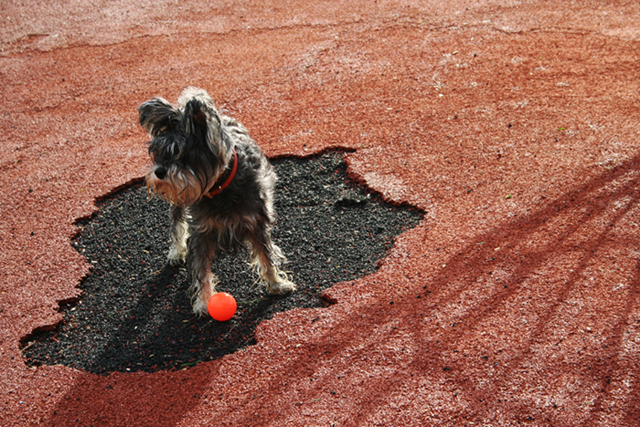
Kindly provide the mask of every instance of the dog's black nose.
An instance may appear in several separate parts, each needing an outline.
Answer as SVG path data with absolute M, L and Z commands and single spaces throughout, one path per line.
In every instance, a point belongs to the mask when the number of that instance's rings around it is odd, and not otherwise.
M 162 167 L 157 167 L 154 172 L 155 174 L 158 179 L 162 180 L 166 177 L 167 173 L 166 169 Z

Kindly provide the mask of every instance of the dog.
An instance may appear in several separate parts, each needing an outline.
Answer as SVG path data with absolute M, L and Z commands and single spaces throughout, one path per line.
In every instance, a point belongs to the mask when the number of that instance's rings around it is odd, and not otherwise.
M 175 265 L 186 261 L 191 283 L 189 291 L 194 313 L 206 315 L 209 298 L 216 293 L 217 277 L 211 271 L 211 260 L 221 253 L 234 253 L 243 248 L 250 249 L 253 265 L 270 294 L 280 295 L 295 291 L 296 286 L 279 267 L 286 261 L 281 249 L 272 241 L 271 232 L 275 217 L 273 205 L 276 177 L 275 171 L 259 146 L 249 135 L 247 129 L 236 120 L 217 111 L 212 99 L 205 90 L 188 86 L 181 94 L 175 108 L 163 98 L 155 98 L 143 103 L 138 109 L 140 125 L 149 133 L 148 151 L 153 164 L 144 177 L 150 197 L 157 195 L 167 200 L 170 205 L 171 221 L 169 263 Z

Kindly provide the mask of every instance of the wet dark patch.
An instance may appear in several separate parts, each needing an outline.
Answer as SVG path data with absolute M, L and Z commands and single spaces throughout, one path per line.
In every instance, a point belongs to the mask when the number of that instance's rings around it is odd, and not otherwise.
M 238 301 L 238 312 L 229 322 L 218 322 L 208 317 L 199 319 L 192 312 L 186 292 L 189 285 L 185 268 L 167 266 L 169 222 L 168 205 L 160 199 L 147 200 L 146 189 L 140 184 L 122 190 L 100 202 L 100 210 L 94 217 L 79 224 L 81 229 L 73 244 L 94 268 L 81 284 L 83 293 L 78 300 L 61 306 L 65 320 L 53 330 L 35 332 L 23 341 L 23 353 L 29 365 L 61 364 L 99 374 L 115 371 L 152 371 L 183 368 L 208 360 L 216 359 L 254 343 L 254 332 L 257 324 L 279 312 L 296 307 L 306 308 L 323 306 L 320 292 L 336 283 L 357 279 L 375 271 L 378 263 L 390 250 L 395 236 L 417 225 L 423 213 L 409 207 L 391 206 L 350 180 L 341 154 L 336 152 L 304 159 L 288 158 L 272 161 L 279 175 L 276 199 L 278 218 L 273 235 L 290 262 L 284 266 L 300 289 L 292 295 L 273 297 L 255 283 L 256 278 L 247 266 L 248 254 L 242 253 L 237 257 L 223 256 L 214 262 L 214 269 L 220 280 L 217 290 L 232 293 Z

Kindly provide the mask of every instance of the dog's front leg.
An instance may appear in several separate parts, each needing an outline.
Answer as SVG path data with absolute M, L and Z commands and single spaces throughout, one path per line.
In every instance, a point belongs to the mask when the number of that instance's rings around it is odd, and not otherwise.
M 192 284 L 189 290 L 191 296 L 193 309 L 194 313 L 200 315 L 207 315 L 207 305 L 210 298 L 216 293 L 215 288 L 218 282 L 217 278 L 211 271 L 211 262 L 215 252 L 214 246 L 210 237 L 204 234 L 198 233 L 193 233 L 188 241 L 188 248 L 189 270 Z
M 189 235 L 188 231 L 188 227 L 185 216 L 186 212 L 184 207 L 175 205 L 171 205 L 171 232 L 170 230 L 171 244 L 168 256 L 168 262 L 172 265 L 176 265 L 185 261 L 187 253 L 187 240 Z

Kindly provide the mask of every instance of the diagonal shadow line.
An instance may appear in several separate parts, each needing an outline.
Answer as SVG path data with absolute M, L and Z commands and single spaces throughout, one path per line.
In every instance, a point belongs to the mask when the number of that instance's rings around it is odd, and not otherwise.
M 477 237 L 475 241 L 483 241 L 487 247 L 500 247 L 501 253 L 514 251 L 525 237 L 534 233 L 544 226 L 540 226 L 572 207 L 564 203 L 568 198 L 574 206 L 583 204 L 595 192 L 624 174 L 622 170 L 600 185 L 586 185 L 560 198 L 541 211 L 524 219 L 515 220 L 509 227 L 496 229 Z M 553 240 L 536 252 L 532 251 L 527 254 L 539 256 L 537 257 L 528 257 L 526 261 L 520 262 L 512 275 L 510 282 L 516 284 L 532 273 L 541 264 L 563 250 L 581 251 L 586 254 L 582 263 L 582 268 L 591 257 L 587 253 L 592 253 L 600 244 L 609 231 L 604 232 L 584 243 L 578 244 L 563 244 L 564 240 L 569 240 L 583 225 L 587 218 L 600 215 L 609 209 L 611 202 L 597 206 L 592 206 L 587 210 L 563 233 L 566 237 Z M 475 266 L 475 275 L 487 274 L 496 267 L 496 263 L 483 259 L 482 255 L 468 257 L 464 255 L 475 251 L 474 244 L 470 244 L 453 260 L 448 260 L 446 268 L 431 280 L 435 283 L 445 283 L 450 282 L 456 271 L 461 269 L 465 266 L 471 265 Z M 432 298 L 438 297 L 442 300 L 447 301 L 464 289 L 463 287 L 451 288 L 442 287 L 431 294 Z M 636 204 L 640 195 L 636 192 L 632 198 L 633 202 L 629 204 L 615 216 L 611 223 L 616 223 Z M 466 318 L 471 323 L 475 323 L 480 318 L 484 317 L 494 309 L 493 303 L 474 315 Z M 627 188 L 620 190 L 609 195 L 609 199 L 614 200 L 628 192 Z M 512 293 L 510 290 L 500 292 L 498 296 L 506 297 Z M 640 175 L 631 182 L 640 185 Z M 569 276 L 576 279 L 579 275 L 575 272 Z M 500 302 L 502 298 L 493 300 L 493 302 Z M 542 255 L 543 262 L 537 260 Z
M 442 355 L 453 347 L 449 343 L 458 341 L 484 319 L 495 312 L 506 299 L 514 295 L 522 287 L 517 285 L 534 273 L 539 266 L 543 265 L 550 259 L 568 249 L 581 248 L 584 254 L 580 259 L 579 265 L 565 282 L 558 295 L 540 319 L 526 346 L 526 350 L 518 357 L 511 360 L 519 367 L 531 352 L 532 344 L 542 337 L 549 322 L 559 310 L 561 305 L 586 268 L 597 249 L 605 244 L 605 237 L 610 231 L 606 230 L 580 245 L 564 245 L 563 241 L 570 239 L 580 228 L 587 217 L 597 217 L 607 211 L 615 201 L 630 192 L 628 187 L 635 187 L 640 184 L 640 177 L 636 176 L 631 182 L 606 197 L 607 202 L 592 206 L 563 233 L 566 237 L 552 240 L 532 257 L 531 261 L 522 263 L 515 271 L 508 282 L 508 290 L 504 290 L 484 304 L 485 308 L 475 312 L 458 321 L 470 325 L 466 331 L 458 325 L 456 332 L 450 336 L 445 344 L 440 345 L 435 353 Z M 514 221 L 507 231 L 497 230 L 482 235 L 477 239 L 490 243 L 490 247 L 497 246 L 511 250 L 515 249 L 521 240 L 537 228 L 539 224 L 543 224 L 571 208 L 585 204 L 595 193 L 629 172 L 637 173 L 638 156 L 621 165 L 617 170 L 591 180 L 585 185 L 552 202 L 548 207 L 523 219 Z M 469 258 L 463 256 L 447 264 L 447 269 L 434 279 L 434 283 L 445 283 L 450 273 L 470 262 Z M 637 191 L 633 191 L 633 196 L 625 208 L 620 210 L 610 222 L 615 225 L 637 204 L 640 197 Z M 483 266 L 481 261 L 472 258 L 472 264 L 481 266 L 476 268 L 477 275 L 484 274 L 493 266 Z M 442 303 L 451 300 L 461 288 L 444 292 L 440 299 Z M 477 399 L 487 393 L 479 391 L 472 382 L 468 381 L 466 385 Z M 474 248 L 470 244 L 466 249 L 470 251 Z M 441 363 L 447 362 L 441 358 Z M 418 336 L 417 340 L 424 341 Z
M 511 280 L 507 282 L 509 290 L 503 291 L 490 300 L 485 307 L 462 319 L 457 320 L 456 334 L 451 334 L 445 344 L 438 346 L 437 353 L 441 355 L 453 348 L 449 343 L 459 341 L 474 329 L 478 328 L 482 320 L 495 313 L 505 301 L 516 294 L 522 288 L 518 284 L 530 277 L 535 271 L 563 250 L 570 249 L 571 245 L 562 245 L 563 238 L 553 241 L 535 253 L 532 261 L 521 264 L 512 275 Z M 588 266 L 591 259 L 595 257 L 597 250 L 605 244 L 609 229 L 603 231 L 579 245 L 583 252 L 583 256 L 576 262 L 580 267 L 574 269 L 547 308 L 544 315 L 540 317 L 537 325 L 524 347 L 526 349 L 517 357 L 511 358 L 511 365 L 515 365 L 514 370 L 521 366 L 529 357 L 534 357 L 531 349 L 534 343 L 542 339 L 550 322 L 562 308 L 562 304 L 578 282 Z M 624 188 L 619 191 L 610 194 L 608 203 L 586 211 L 565 234 L 569 239 L 581 227 L 584 219 L 589 216 L 597 216 L 607 211 L 611 204 L 621 196 L 626 194 L 628 190 Z M 627 204 L 626 208 L 619 211 L 610 222 L 615 225 L 637 204 L 640 197 L 636 191 L 631 202 Z M 480 392 L 475 386 L 473 382 L 469 381 L 467 387 L 476 398 L 486 395 L 486 391 Z M 583 200 L 589 196 L 597 189 L 592 189 L 581 196 Z M 510 246 L 519 239 L 506 236 Z M 636 301 L 635 297 L 629 300 L 628 310 L 632 308 Z M 640 185 L 640 177 L 636 177 L 630 184 Z M 614 330 L 620 329 L 625 322 L 626 316 Z M 493 243 L 498 244 L 504 241 L 505 235 Z M 450 298 L 441 298 L 443 304 Z M 522 408 L 522 412 L 527 412 L 528 408 Z M 443 358 L 441 364 L 447 363 Z M 464 324 L 470 325 L 464 329 Z M 612 347 L 619 349 L 620 345 Z M 520 237 L 522 233 L 515 233 Z M 618 336 L 617 331 L 613 336 Z
M 584 254 L 580 259 L 579 268 L 569 275 L 568 283 L 575 283 L 584 271 L 597 248 L 602 245 L 610 231 L 606 230 L 583 242 L 578 245 L 563 244 L 564 240 L 570 239 L 584 224 L 584 220 L 588 217 L 600 215 L 608 210 L 610 203 L 596 208 L 592 208 L 584 212 L 582 216 L 576 220 L 573 226 L 569 227 L 565 233 L 567 237 L 550 242 L 539 250 L 530 252 L 526 255 L 532 255 L 528 261 L 520 263 L 507 283 L 516 285 L 532 274 L 538 267 L 554 257 L 558 252 L 581 250 Z M 504 236 L 501 231 L 496 237 L 489 235 L 481 236 L 481 241 L 490 242 L 489 246 L 500 245 L 502 249 L 507 248 L 513 250 L 524 236 L 523 232 L 519 231 L 513 235 Z M 481 319 L 495 311 L 497 304 L 490 304 L 462 320 L 474 325 Z M 617 223 L 637 204 L 640 197 L 640 193 L 635 192 L 631 202 L 624 209 L 620 209 L 610 222 L 612 226 Z M 498 293 L 491 302 L 501 302 L 514 292 L 507 290 Z M 469 264 L 469 259 L 462 259 L 453 263 L 450 270 L 455 270 L 465 264 Z M 613 201 L 628 192 L 625 188 L 609 195 Z M 460 287 L 443 295 L 442 300 L 446 301 L 450 300 L 452 295 L 458 294 Z M 443 282 L 449 278 L 448 273 L 446 272 L 433 280 L 436 282 Z M 494 268 L 495 264 L 482 266 L 478 270 L 483 273 Z M 631 182 L 640 186 L 640 174 Z M 557 302 L 562 301 L 566 294 L 564 290 Z M 471 262 L 477 265 L 484 262 L 472 259 Z M 585 200 L 590 192 L 583 196 Z M 473 249 L 472 245 L 468 249 Z
M 546 222 L 575 207 L 589 204 L 589 200 L 599 191 L 628 173 L 637 173 L 640 156 L 635 156 L 614 169 L 591 179 L 585 184 L 547 204 L 544 208 L 511 222 L 506 226 L 500 226 L 478 236 L 476 240 L 500 245 L 507 250 L 514 250 L 519 241 L 545 226 Z M 286 394 L 287 386 L 283 386 L 286 380 L 310 375 L 322 364 L 328 362 L 349 347 L 360 347 L 359 353 L 365 354 L 377 344 L 361 345 L 369 335 L 366 330 L 371 330 L 372 326 L 384 324 L 397 318 L 389 312 L 387 302 L 379 302 L 366 308 L 366 314 L 375 319 L 375 323 L 361 322 L 362 310 L 349 316 L 340 326 L 331 332 L 333 342 L 318 357 L 318 348 L 310 348 L 290 362 L 291 370 L 272 379 L 270 390 L 276 393 Z M 579 271 L 575 271 L 566 282 L 547 315 L 542 317 L 526 348 L 517 360 L 519 366 L 531 350 L 531 344 L 542 336 L 551 316 L 559 310 L 559 306 L 586 267 L 594 252 L 604 244 L 604 232 L 597 237 L 589 240 L 585 254 L 581 259 Z M 428 281 L 434 288 L 430 300 L 440 296 L 439 300 L 445 302 L 464 289 L 449 290 L 446 285 L 461 267 L 469 264 L 470 258 L 464 254 L 476 250 L 473 242 L 448 261 L 445 269 Z M 425 341 L 418 329 L 414 336 L 421 354 L 430 347 L 430 354 L 439 356 L 437 362 L 420 357 L 414 358 L 410 363 L 424 373 L 430 372 L 442 377 L 442 364 L 447 361 L 442 355 L 454 345 L 448 344 L 461 338 L 465 334 L 457 332 L 444 344 L 434 345 L 433 341 Z M 559 252 L 586 245 L 558 245 L 558 241 L 566 240 L 576 233 L 585 217 L 600 215 L 609 210 L 618 197 L 628 193 L 630 184 L 604 198 L 604 203 L 590 207 L 575 225 L 569 228 L 565 238 L 552 240 L 541 252 L 548 251 L 549 255 L 544 258 L 545 262 Z M 487 308 L 465 319 L 465 323 L 473 325 L 493 312 L 508 297 L 516 294 L 519 287 L 512 286 L 534 273 L 541 262 L 530 261 L 522 265 L 512 277 L 508 289 L 487 302 Z M 349 425 L 360 425 L 397 390 L 403 385 L 403 381 L 382 378 L 369 390 L 377 390 L 368 397 L 370 411 L 363 410 L 349 420 Z M 493 266 L 487 264 L 476 255 L 473 259 L 474 275 L 486 274 Z M 275 421 L 286 413 L 282 407 L 269 412 L 268 418 L 261 418 L 265 424 Z M 634 190 L 632 202 L 614 218 L 617 223 L 638 201 L 638 193 Z M 471 396 L 485 394 L 475 387 L 469 379 L 463 380 L 466 387 L 471 387 Z M 363 330 L 356 338 L 351 333 L 352 327 L 363 324 Z M 401 319 L 411 324 L 414 312 L 401 314 Z M 319 390 L 330 383 L 328 377 L 324 382 L 318 381 L 315 389 Z M 248 413 L 263 407 L 259 403 L 246 408 Z M 636 185 L 640 184 L 640 179 L 636 177 L 630 182 Z M 296 364 L 308 358 L 314 361 L 310 364 L 306 363 Z M 243 425 L 249 425 L 250 418 L 243 418 Z M 432 310 L 435 305 L 431 304 L 421 310 Z M 628 304 L 636 305 L 636 298 Z

